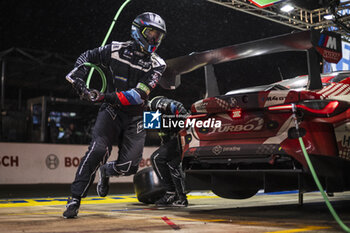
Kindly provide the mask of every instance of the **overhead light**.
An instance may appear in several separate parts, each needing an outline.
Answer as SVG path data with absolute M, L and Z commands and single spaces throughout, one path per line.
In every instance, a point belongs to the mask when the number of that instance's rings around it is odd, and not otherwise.
M 326 15 L 324 15 L 323 18 L 327 20 L 333 20 L 334 19 L 334 15 L 330 14 Z
M 290 12 L 295 9 L 294 8 L 292 5 L 288 4 L 287 4 L 280 8 L 281 11 L 286 12 Z

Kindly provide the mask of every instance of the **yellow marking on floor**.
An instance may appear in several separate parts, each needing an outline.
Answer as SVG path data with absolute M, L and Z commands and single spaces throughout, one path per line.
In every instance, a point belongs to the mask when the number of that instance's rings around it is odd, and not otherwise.
M 220 197 L 212 195 L 208 196 L 210 195 L 203 195 L 205 196 L 199 195 L 187 195 L 187 198 L 190 199 L 199 199 L 214 198 L 220 198 Z
M 66 198 L 33 198 L 29 199 L 0 199 L 0 208 L 18 207 L 41 206 L 64 205 L 66 204 Z M 97 197 L 90 197 L 82 199 L 82 205 L 87 204 L 103 204 L 126 203 L 137 203 L 138 201 L 135 195 L 122 195 L 120 196 Z M 188 195 L 188 199 L 194 199 L 215 198 L 219 198 L 216 196 L 203 195 L 205 196 L 198 195 Z
M 36 212 L 18 213 L 9 213 L 1 214 L 0 212 L 0 216 L 23 216 L 40 215 L 49 215 L 62 216 L 63 210 L 62 208 L 62 211 L 50 212 Z M 79 214 L 109 214 L 113 212 L 106 212 L 100 211 L 102 212 L 94 211 L 79 211 Z
M 278 231 L 268 232 L 264 232 L 267 233 L 289 233 L 300 232 L 316 230 L 327 229 L 332 228 L 330 227 L 313 226 L 308 226 L 304 228 L 302 228 L 294 229 Z
M 13 207 L 39 206 L 63 205 L 67 204 L 66 203 L 66 198 L 36 198 L 34 199 L 16 199 L 4 200 L 0 200 L 0 208 Z M 123 203 L 127 203 L 138 202 L 138 200 L 132 196 L 116 196 L 114 197 L 107 197 L 103 198 L 97 197 L 91 197 L 82 199 L 82 204 L 104 204 Z

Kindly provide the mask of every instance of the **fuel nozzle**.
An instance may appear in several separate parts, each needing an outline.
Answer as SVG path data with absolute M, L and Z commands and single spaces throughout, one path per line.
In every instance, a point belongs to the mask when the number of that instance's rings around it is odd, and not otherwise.
M 89 89 L 89 94 L 88 96 L 90 101 L 94 102 L 99 101 L 101 101 L 103 98 L 103 94 L 98 91 L 99 90 L 92 89 L 90 91 Z
M 306 132 L 307 131 L 303 128 L 299 127 L 300 122 L 299 121 L 297 109 L 296 105 L 293 103 L 292 105 L 291 103 L 292 109 L 292 118 L 293 118 L 295 123 L 295 127 L 291 127 L 288 131 L 288 136 L 290 139 L 294 139 L 299 138 L 305 136 Z
M 299 124 L 297 116 L 297 109 L 295 104 L 293 103 L 291 104 L 292 108 L 292 112 L 293 114 L 292 116 L 294 120 L 296 129 L 299 130 Z

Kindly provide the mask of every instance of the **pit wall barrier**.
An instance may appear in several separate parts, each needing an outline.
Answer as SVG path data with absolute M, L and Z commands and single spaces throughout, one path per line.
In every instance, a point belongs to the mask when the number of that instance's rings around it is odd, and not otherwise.
M 88 145 L 74 145 L 23 143 L 0 143 L 0 184 L 46 184 L 50 183 L 55 184 L 68 184 L 72 183 L 81 158 L 84 156 L 88 148 Z M 156 147 L 145 147 L 144 149 L 142 161 L 140 162 L 139 169 L 151 166 L 150 159 L 151 154 L 158 148 Z M 124 177 L 114 177 L 110 179 L 110 182 L 115 183 L 133 183 L 133 176 L 126 176 Z M 116 160 L 118 153 L 118 146 L 113 147 L 109 161 Z M 98 179 L 98 171 L 94 182 L 96 183 Z

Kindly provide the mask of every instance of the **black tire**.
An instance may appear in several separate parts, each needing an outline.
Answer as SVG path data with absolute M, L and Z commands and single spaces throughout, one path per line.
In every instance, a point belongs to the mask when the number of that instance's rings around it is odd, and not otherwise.
M 164 195 L 166 190 L 165 189 L 158 178 L 152 167 L 148 167 L 141 170 L 134 175 L 134 179 L 133 180 L 135 193 L 139 201 L 146 204 L 153 204 Z
M 223 198 L 234 199 L 246 199 L 251 197 L 255 195 L 259 190 L 259 182 L 256 180 L 250 178 L 244 177 L 233 177 L 218 175 L 214 175 L 216 176 L 212 176 L 212 192 L 218 196 Z
M 219 189 L 213 189 L 212 192 L 218 196 L 223 198 L 234 199 L 246 199 L 254 196 L 258 191 L 259 190 L 237 190 Z

